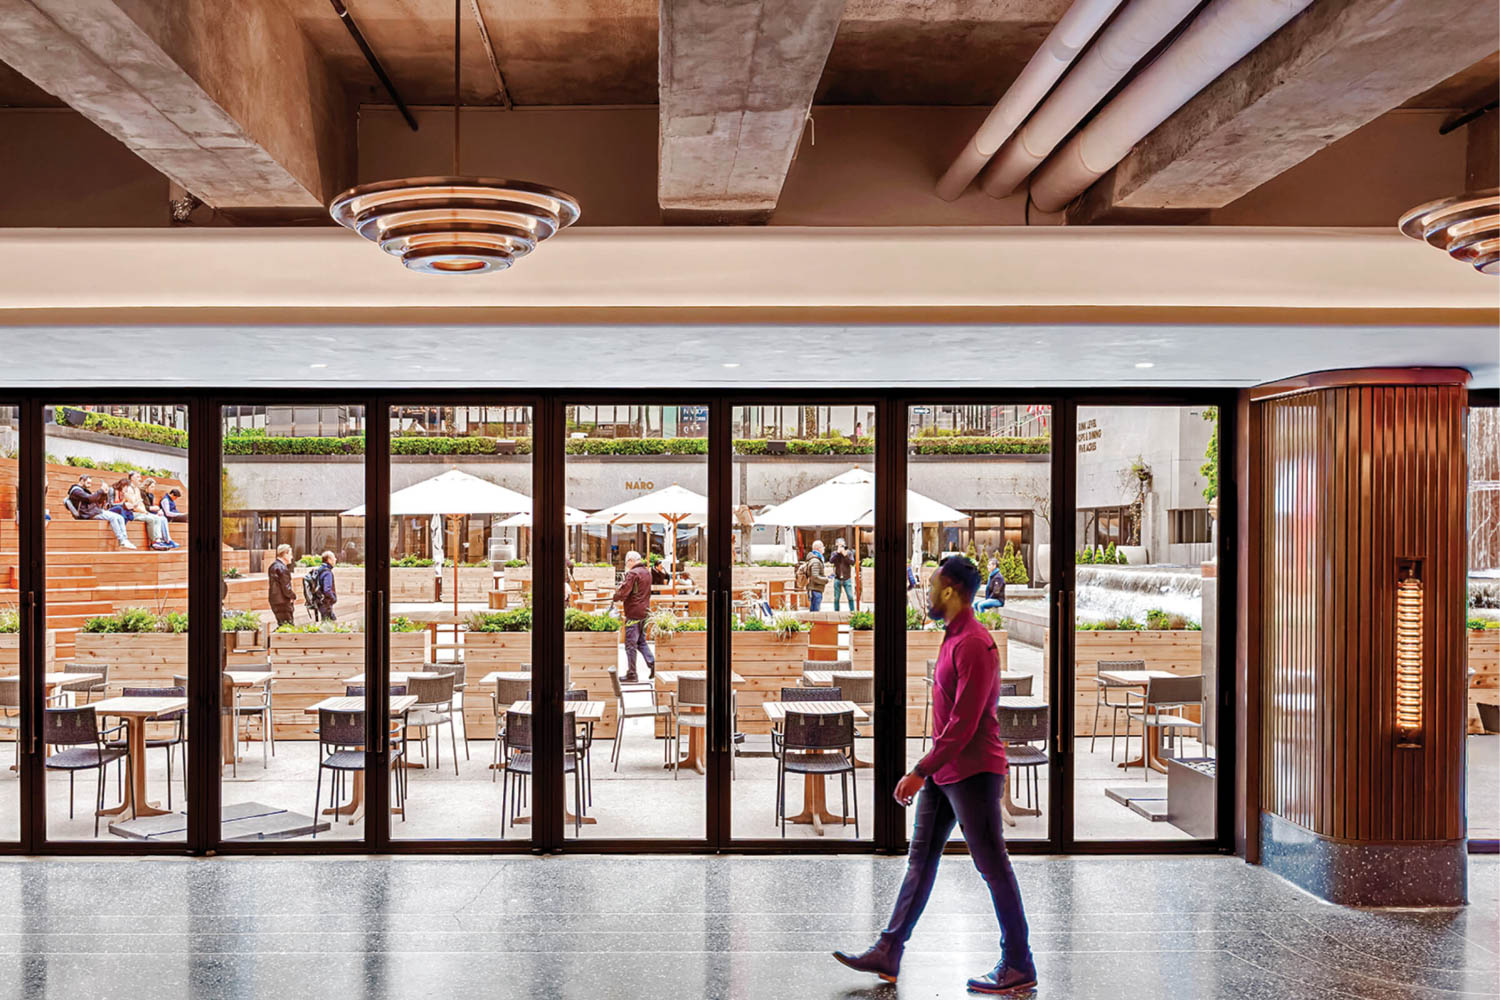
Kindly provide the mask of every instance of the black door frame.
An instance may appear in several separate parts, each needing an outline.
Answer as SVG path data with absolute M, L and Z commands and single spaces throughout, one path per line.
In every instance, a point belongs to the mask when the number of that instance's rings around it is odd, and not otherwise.
M 360 839 L 257 844 L 221 842 L 219 829 L 218 720 L 218 631 L 197 626 L 190 634 L 189 830 L 187 842 L 47 841 L 41 754 L 34 738 L 44 703 L 35 665 L 45 658 L 45 631 L 27 623 L 21 687 L 23 698 L 21 840 L 0 846 L 0 853 L 87 854 L 636 852 L 835 853 L 897 852 L 905 849 L 905 816 L 892 799 L 876 791 L 871 841 L 731 838 L 728 602 L 732 570 L 732 439 L 730 418 L 736 404 L 863 403 L 876 407 L 876 789 L 892 787 L 904 769 L 904 545 L 907 407 L 925 403 L 1044 403 L 1053 407 L 1052 482 L 1054 511 L 1072 511 L 1075 495 L 1074 417 L 1077 405 L 1218 405 L 1220 449 L 1219 718 L 1224 780 L 1218 782 L 1219 830 L 1214 841 L 1079 841 L 1071 835 L 1071 742 L 1054 738 L 1047 841 L 1016 841 L 1016 853 L 1201 853 L 1232 850 L 1234 646 L 1235 622 L 1234 389 L 1065 390 L 1035 387 L 954 393 L 952 388 L 885 390 L 659 388 L 611 391 L 540 388 L 520 390 L 444 389 L 419 390 L 353 386 L 335 389 L 192 388 L 179 391 L 122 387 L 30 389 L 6 395 L 20 410 L 20 584 L 25 622 L 45 621 L 45 537 L 40 489 L 45 453 L 44 403 L 49 399 L 189 406 L 190 418 L 190 616 L 197 624 L 217 619 L 219 563 L 222 405 L 332 402 L 365 406 L 366 585 L 371 617 L 382 621 L 389 591 L 389 462 L 388 407 L 405 403 L 532 406 L 535 593 L 557 593 L 564 582 L 565 406 L 571 405 L 707 403 L 710 413 L 709 628 L 710 716 L 705 836 L 671 840 L 565 839 L 562 821 L 561 777 L 563 614 L 558 602 L 539 602 L 534 609 L 532 640 L 537 728 L 534 824 L 530 840 L 424 840 L 392 838 L 386 781 L 368 781 L 364 833 Z M 1054 613 L 1060 623 L 1071 617 L 1073 517 L 1054 527 L 1051 556 Z M 379 625 L 366 632 L 367 709 L 382 702 L 387 688 L 385 631 Z M 1055 734 L 1073 731 L 1072 672 L 1054 668 L 1050 697 L 1057 706 Z M 382 713 L 368 711 L 371 773 L 384 774 L 388 763 Z M 1072 663 L 1072 628 L 1059 628 L 1053 663 Z

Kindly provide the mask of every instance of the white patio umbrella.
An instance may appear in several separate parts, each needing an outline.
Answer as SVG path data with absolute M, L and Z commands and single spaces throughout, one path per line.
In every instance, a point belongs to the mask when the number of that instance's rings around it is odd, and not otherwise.
M 848 471 L 779 504 L 757 516 L 757 523 L 787 527 L 824 528 L 851 526 L 861 530 L 874 527 L 875 517 L 875 490 L 874 475 L 855 466 Z M 967 520 L 964 513 L 909 489 L 907 493 L 907 524 L 944 523 Z M 856 560 L 857 577 L 863 564 Z
M 432 515 L 445 517 L 457 543 L 458 519 L 466 515 L 508 515 L 530 510 L 532 500 L 523 494 L 456 469 L 450 470 L 392 493 L 390 499 L 390 515 L 397 516 Z M 458 581 L 459 545 L 455 544 L 453 592 L 455 616 L 458 611 Z M 365 505 L 359 505 L 343 512 L 343 516 L 366 516 Z
M 494 523 L 496 527 L 532 527 L 533 519 L 532 512 L 529 508 L 525 511 L 514 514 Z M 564 505 L 564 523 L 568 526 L 573 526 L 585 523 L 588 517 L 587 513 L 577 508 Z
M 680 525 L 699 526 L 707 524 L 709 498 L 676 484 L 661 490 L 625 501 L 587 516 L 585 523 L 616 525 L 663 525 L 667 527 L 670 544 L 667 548 L 669 569 L 675 564 L 676 532 Z M 676 573 L 673 572 L 671 585 L 674 595 L 676 590 Z

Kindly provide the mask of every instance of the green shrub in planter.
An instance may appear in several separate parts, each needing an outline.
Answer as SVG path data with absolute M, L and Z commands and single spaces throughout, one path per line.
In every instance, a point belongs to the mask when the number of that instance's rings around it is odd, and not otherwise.
M 532 630 L 532 612 L 529 606 L 501 611 L 476 613 L 469 618 L 467 624 L 469 631 L 487 633 L 512 632 L 524 632 Z
M 163 617 L 145 608 L 126 608 L 112 615 L 97 616 L 86 619 L 81 631 L 96 634 L 182 632 L 187 630 L 187 617 L 184 613 Z M 169 627 L 167 619 L 173 619 L 181 627 Z
M 998 631 L 1003 630 L 1005 626 L 1003 617 L 1000 612 L 991 610 L 976 612 L 976 618 L 988 631 Z
M 617 630 L 621 624 L 621 620 L 607 614 L 591 614 L 575 608 L 566 608 L 564 616 L 564 631 L 569 632 L 611 632 Z
M 392 633 L 410 633 L 423 631 L 425 627 L 423 624 L 416 622 L 405 616 L 394 616 L 389 623 L 389 631 Z
M 221 625 L 221 632 L 255 631 L 259 629 L 261 622 L 259 615 L 252 611 L 238 611 L 226 609 L 222 612 Z
M 357 631 L 353 626 L 340 622 L 329 622 L 309 623 L 300 625 L 294 624 L 284 624 L 274 630 L 279 634 L 314 634 L 321 633 L 338 634 L 353 633 Z
M 925 613 L 909 605 L 905 609 L 906 615 L 906 630 L 911 631 L 921 630 L 929 623 Z
M 871 631 L 874 627 L 874 614 L 870 611 L 856 611 L 851 613 L 849 623 L 852 631 Z
M 19 632 L 20 617 L 17 609 L 13 608 L 0 609 L 0 634 L 11 634 Z

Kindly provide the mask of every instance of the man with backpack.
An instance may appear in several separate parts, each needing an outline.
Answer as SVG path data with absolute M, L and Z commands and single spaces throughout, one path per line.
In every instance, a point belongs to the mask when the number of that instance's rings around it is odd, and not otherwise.
M 630 550 L 625 557 L 626 571 L 618 588 L 611 599 L 611 608 L 616 601 L 622 604 L 625 636 L 626 673 L 621 683 L 637 683 L 636 656 L 638 650 L 645 662 L 650 676 L 654 677 L 655 661 L 646 641 L 646 621 L 651 615 L 652 574 L 638 551 Z
M 338 559 L 332 551 L 324 551 L 321 556 L 322 562 L 304 577 L 305 595 L 310 614 L 314 621 L 321 620 L 336 621 L 334 609 L 337 599 L 335 584 L 334 568 Z
M 820 611 L 824 591 L 828 582 L 823 553 L 825 544 L 820 539 L 813 542 L 806 560 L 797 569 L 797 584 L 808 596 L 809 610 L 815 612 Z

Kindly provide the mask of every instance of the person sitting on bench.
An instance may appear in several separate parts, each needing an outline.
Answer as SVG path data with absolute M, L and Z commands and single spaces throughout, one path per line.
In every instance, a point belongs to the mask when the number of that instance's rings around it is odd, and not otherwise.
M 83 520 L 100 519 L 108 523 L 122 548 L 132 549 L 137 547 L 127 539 L 125 528 L 126 519 L 121 515 L 109 509 L 109 492 L 105 489 L 95 490 L 90 476 L 84 473 L 69 490 L 64 502 L 65 507 L 75 519 Z

